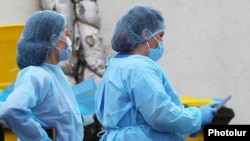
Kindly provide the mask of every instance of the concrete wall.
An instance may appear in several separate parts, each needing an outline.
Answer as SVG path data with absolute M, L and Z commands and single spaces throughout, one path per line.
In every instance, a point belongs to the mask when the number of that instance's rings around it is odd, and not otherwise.
M 103 41 L 106 48 L 107 54 L 114 54 L 110 46 L 110 39 L 117 21 L 128 9 L 137 4 L 150 5 L 155 7 L 162 11 L 166 17 L 168 26 L 164 39 L 166 50 L 165 55 L 159 62 L 166 71 L 169 76 L 172 83 L 180 95 L 193 95 L 199 98 L 223 98 L 230 94 L 233 95 L 227 106 L 234 110 L 235 116 L 230 124 L 250 124 L 250 112 L 247 110 L 250 105 L 250 98 L 248 93 L 250 90 L 250 55 L 249 57 L 250 49 L 250 31 L 249 27 L 250 23 L 250 1 L 246 0 L 211 0 L 207 1 L 193 0 L 174 0 L 170 1 L 156 0 L 128 0 L 124 1 L 118 0 L 100 0 L 98 1 L 101 18 L 101 33 L 103 36 Z M 10 1 L 4 0 L 0 0 L 0 24 L 20 22 L 25 22 L 31 13 L 39 8 L 38 1 L 30 0 L 23 1 L 15 0 Z
M 32 13 L 39 9 L 40 9 L 40 1 L 38 0 L 0 0 L 0 24 L 4 24 L 21 23 L 25 23 L 26 21 Z

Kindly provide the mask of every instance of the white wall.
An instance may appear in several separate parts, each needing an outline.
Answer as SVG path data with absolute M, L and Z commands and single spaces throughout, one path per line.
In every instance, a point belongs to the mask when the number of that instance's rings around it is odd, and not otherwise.
M 38 9 L 40 9 L 40 2 L 37 0 L 0 0 L 0 24 L 4 24 L 21 23 L 25 23 L 26 21 L 32 13 Z
M 110 39 L 117 21 L 128 9 L 137 4 L 150 5 L 155 7 L 163 12 L 167 19 L 168 28 L 165 35 L 164 40 L 166 48 L 165 56 L 159 62 L 167 72 L 176 90 L 182 95 L 193 95 L 199 98 L 223 98 L 230 94 L 233 95 L 227 106 L 234 110 L 235 116 L 230 124 L 250 124 L 250 113 L 247 109 L 250 105 L 250 100 L 248 92 L 250 91 L 250 58 L 248 54 L 250 53 L 250 39 L 250 31 L 249 27 L 250 23 L 250 1 L 246 0 L 209 0 L 205 1 L 195 0 L 174 0 L 170 1 L 156 0 L 128 0 L 124 1 L 118 0 L 100 0 L 98 1 L 101 18 L 101 33 L 103 36 L 103 41 L 106 48 L 107 54 L 114 54 L 110 46 Z M 0 0 L 0 24 L 25 22 L 32 12 L 40 8 L 38 1 L 30 0 L 21 1 L 19 0 Z

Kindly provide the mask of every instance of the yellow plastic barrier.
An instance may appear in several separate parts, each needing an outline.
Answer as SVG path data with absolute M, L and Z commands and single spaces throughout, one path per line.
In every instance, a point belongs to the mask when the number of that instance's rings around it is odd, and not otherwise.
M 18 72 L 18 68 L 16 62 L 16 46 L 19 38 L 22 32 L 24 25 L 25 24 L 8 24 L 6 25 L 0 25 L 0 69 L 0 89 L 4 89 L 6 87 L 14 81 Z
M 9 24 L 5 25 L 0 25 L 0 73 L 0 92 L 6 87 L 12 83 L 15 79 L 18 72 L 16 61 L 16 47 L 18 40 L 21 35 L 24 25 L 25 24 Z M 17 139 L 16 135 L 11 131 L 9 130 L 5 130 L 5 141 L 16 141 Z
M 15 133 L 10 130 L 11 129 L 4 128 L 4 141 L 17 141 L 18 138 Z M 48 135 L 52 140 L 52 141 L 56 141 L 56 132 L 55 128 L 44 128 Z
M 17 137 L 11 130 L 5 129 L 4 134 L 4 141 L 17 141 Z
M 214 100 L 210 98 L 198 98 L 195 96 L 180 96 L 181 100 L 185 106 L 194 106 L 198 107 L 209 103 L 213 102 Z

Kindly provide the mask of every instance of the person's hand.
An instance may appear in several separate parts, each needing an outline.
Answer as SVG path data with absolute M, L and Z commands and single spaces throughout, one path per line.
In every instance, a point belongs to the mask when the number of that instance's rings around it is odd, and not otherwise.
M 201 130 L 198 131 L 189 135 L 191 137 L 196 137 L 200 132 L 205 124 L 207 124 L 211 123 L 214 116 L 216 115 L 217 111 L 215 107 L 215 106 L 219 104 L 215 102 L 215 103 L 208 104 L 200 107 L 202 117 L 202 121 Z
M 202 126 L 207 124 L 211 123 L 214 116 L 216 115 L 217 111 L 215 107 L 215 106 L 219 104 L 217 103 L 210 103 L 212 104 L 208 104 L 200 107 L 202 118 Z

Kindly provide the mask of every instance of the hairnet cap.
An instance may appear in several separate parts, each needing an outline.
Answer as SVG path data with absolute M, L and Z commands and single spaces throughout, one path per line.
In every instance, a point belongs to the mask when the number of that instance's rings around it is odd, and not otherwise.
M 55 45 L 52 45 L 51 40 L 52 35 L 57 38 L 53 42 L 58 42 L 62 34 L 62 31 L 66 25 L 66 20 L 64 16 L 54 11 L 48 10 L 44 10 L 42 11 L 38 11 L 36 12 L 32 15 L 31 16 L 26 23 L 22 34 L 17 45 L 17 63 L 19 68 L 22 69 L 26 67 L 31 65 L 36 66 L 40 65 L 45 62 L 47 58 L 49 53 L 51 52 Z
M 113 49 L 118 52 L 126 52 L 130 51 L 134 48 L 136 44 L 142 43 L 148 40 L 157 34 L 163 31 L 165 31 L 166 27 L 166 21 L 162 13 L 158 10 L 150 6 L 136 6 L 131 9 L 123 16 L 121 18 L 117 23 L 116 26 L 111 42 L 112 46 Z M 147 38 L 143 37 L 142 32 L 146 29 L 147 31 Z

